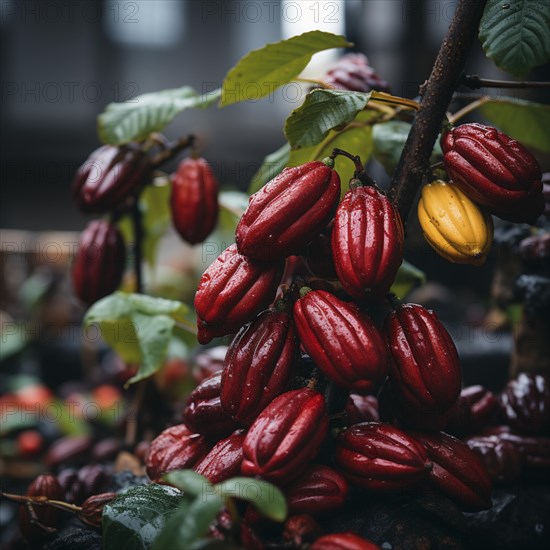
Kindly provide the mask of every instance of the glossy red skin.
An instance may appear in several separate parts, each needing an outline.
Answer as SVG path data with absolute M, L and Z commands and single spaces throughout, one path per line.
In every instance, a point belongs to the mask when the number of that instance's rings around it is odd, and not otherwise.
M 541 375 L 521 373 L 517 378 L 509 382 L 501 394 L 501 405 L 506 422 L 518 432 L 533 435 L 547 435 L 550 430 L 550 388 L 546 378 Z
M 189 396 L 186 406 L 183 412 L 183 420 L 190 429 L 197 433 L 210 436 L 226 436 L 239 427 L 241 424 L 229 416 L 222 406 L 220 397 L 221 389 L 221 372 L 217 372 L 204 380 L 193 390 Z
M 311 550 L 380 550 L 380 547 L 371 541 L 364 539 L 353 533 L 345 532 L 326 535 L 316 540 L 309 548 Z
M 243 328 L 236 336 L 230 346 L 225 359 L 221 380 L 221 403 L 224 410 L 237 420 L 245 425 L 250 425 L 264 408 L 276 397 L 287 390 L 292 372 L 299 359 L 299 345 L 294 325 L 289 314 L 283 311 L 267 310 L 259 315 L 251 324 Z
M 348 485 L 344 477 L 334 469 L 323 465 L 312 465 L 300 477 L 285 489 L 285 495 L 290 514 L 323 514 L 340 508 L 344 505 L 348 491 Z
M 116 498 L 117 494 L 112 492 L 103 493 L 94 495 L 85 500 L 82 505 L 82 509 L 78 514 L 78 518 L 83 522 L 92 527 L 100 528 L 102 524 L 102 520 L 103 510 L 106 504 L 108 504 Z
M 273 300 L 283 273 L 284 262 L 268 263 L 258 262 L 238 253 L 236 245 L 232 244 L 221 253 L 210 265 L 201 277 L 195 296 L 195 310 L 197 314 L 197 323 L 199 330 L 197 337 L 201 344 L 207 344 L 212 338 L 236 332 L 247 322 L 267 307 Z
M 399 304 L 386 320 L 385 333 L 390 355 L 390 375 L 393 387 L 409 409 L 422 413 L 436 411 L 444 411 L 451 408 L 456 401 L 461 391 L 461 370 L 459 358 L 453 340 L 434 312 L 416 304 Z
M 372 491 L 383 492 L 401 491 L 418 485 L 422 480 L 427 479 L 431 464 L 425 449 L 419 442 L 404 432 L 389 424 L 372 422 L 357 424 L 346 429 L 339 433 L 337 442 L 335 458 L 338 466 L 349 482 L 358 486 Z
M 180 424 L 166 429 L 151 442 L 146 462 L 146 470 L 149 477 L 153 480 L 158 480 L 164 473 L 178 469 L 186 469 L 191 468 L 205 456 L 210 449 L 210 445 L 203 435 L 192 433 L 190 429 L 184 424 Z
M 364 396 L 351 393 L 345 408 L 345 425 L 348 426 L 364 422 L 379 422 L 378 400 L 375 396 L 369 395 Z
M 284 262 L 270 263 L 257 262 L 239 254 L 234 243 L 224 251 L 207 269 L 200 279 L 194 302 L 194 306 L 197 314 L 198 340 L 201 344 L 206 344 L 215 337 L 237 332 L 239 328 L 268 306 L 274 299 L 284 268 Z
M 44 496 L 51 500 L 56 500 L 60 501 L 64 500 L 64 494 L 60 484 L 54 476 L 47 474 L 43 474 L 34 479 L 27 489 L 26 495 L 31 497 L 40 496 Z M 30 542 L 38 542 L 44 539 L 47 535 L 41 528 L 31 523 L 31 516 L 26 506 L 21 506 L 19 514 L 19 525 L 22 535 Z M 62 513 L 59 509 L 49 506 L 33 506 L 33 509 L 39 522 L 48 527 L 57 527 L 62 518 Z
M 492 481 L 496 483 L 506 484 L 518 478 L 521 472 L 521 456 L 519 451 L 512 443 L 502 439 L 496 436 L 477 436 L 468 438 L 465 442 L 473 452 L 479 456 Z
M 249 429 L 243 446 L 244 458 L 241 469 L 243 475 L 252 477 L 257 476 L 279 485 L 287 483 L 298 477 L 319 452 L 320 448 L 328 433 L 328 418 L 323 396 L 314 390 L 303 388 L 284 393 L 278 397 L 265 408 Z
M 103 213 L 113 209 L 141 187 L 152 174 L 152 166 L 150 160 L 138 147 L 132 145 L 122 146 L 104 145 L 93 152 L 78 170 L 73 181 L 72 188 L 73 196 L 80 209 L 85 212 Z
M 496 416 L 499 409 L 499 402 L 496 396 L 490 391 L 480 385 L 474 385 L 462 389 L 460 396 L 458 400 L 450 412 L 446 431 L 451 433 L 466 434 L 476 433 L 483 428 Z
M 246 435 L 245 430 L 238 430 L 225 439 L 218 441 L 211 450 L 194 468 L 195 472 L 207 478 L 211 483 L 215 484 L 226 480 L 232 477 L 239 475 L 243 456 L 242 446 Z
M 475 202 L 484 206 L 493 214 L 510 221 L 517 222 L 533 223 L 543 211 L 545 206 L 542 190 L 541 172 L 537 160 L 525 147 L 505 134 L 491 127 L 475 123 L 461 125 L 452 129 L 443 135 L 441 142 L 444 155 L 444 163 L 446 171 L 456 185 Z
M 86 304 L 92 304 L 115 291 L 120 284 L 126 263 L 126 248 L 120 232 L 115 225 L 104 220 L 95 220 L 90 222 L 81 234 L 77 252 L 72 267 L 72 278 L 75 294 Z
M 236 242 L 240 253 L 254 259 L 263 260 L 277 260 L 299 253 L 304 246 L 315 237 L 332 218 L 340 197 L 340 180 L 337 173 L 322 162 L 316 161 L 285 169 L 250 198 L 248 207 L 238 223 L 236 230 Z
M 373 322 L 365 315 L 361 314 L 355 304 L 342 301 L 329 292 L 320 290 L 309 292 L 303 297 L 296 301 L 294 307 L 294 316 L 299 338 L 304 348 L 319 368 L 336 383 L 358 393 L 368 393 L 382 382 L 388 371 L 388 355 L 383 338 Z
M 439 434 L 426 434 L 414 433 L 414 437 L 424 445 L 433 464 L 430 474 L 430 479 L 433 484 L 464 510 L 474 512 L 488 509 L 492 506 L 491 499 L 491 482 L 488 474 L 480 458 L 462 441 L 441 431 Z
M 344 290 L 353 297 L 361 298 L 370 291 L 378 295 L 386 294 L 393 283 L 403 259 L 404 237 L 403 225 L 399 214 L 387 197 L 371 186 L 351 187 L 343 198 L 335 214 L 332 236 L 332 249 L 336 272 Z
M 180 163 L 176 172 L 172 177 L 172 191 L 170 203 L 173 223 L 180 236 L 187 242 L 191 244 L 196 244 L 204 241 L 207 236 L 212 232 L 217 222 L 219 209 L 218 202 L 218 183 L 208 163 L 202 158 L 187 158 Z

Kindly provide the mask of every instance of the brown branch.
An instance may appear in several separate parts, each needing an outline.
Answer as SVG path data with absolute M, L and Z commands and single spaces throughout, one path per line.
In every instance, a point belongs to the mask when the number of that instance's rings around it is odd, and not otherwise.
M 429 159 L 448 106 L 459 83 L 469 50 L 476 36 L 479 24 L 486 0 L 460 0 L 458 4 L 447 34 L 440 49 L 428 81 L 423 87 L 423 95 L 420 108 L 417 113 L 392 181 L 388 194 L 398 209 L 404 221 L 408 216 L 417 192 L 421 185 L 425 174 L 429 173 Z
M 475 74 L 463 74 L 460 80 L 460 84 L 472 89 L 489 88 L 510 88 L 514 89 L 531 88 L 550 88 L 550 82 L 542 81 L 510 81 L 481 78 Z

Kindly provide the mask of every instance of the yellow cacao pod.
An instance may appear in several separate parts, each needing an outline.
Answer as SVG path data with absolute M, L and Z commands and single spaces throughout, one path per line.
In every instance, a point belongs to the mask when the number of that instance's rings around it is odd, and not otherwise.
M 454 263 L 467 263 L 477 265 L 483 264 L 490 249 L 493 238 L 493 222 L 490 214 L 471 200 L 455 185 L 437 179 L 424 187 L 418 206 L 418 217 L 426 240 L 439 255 Z

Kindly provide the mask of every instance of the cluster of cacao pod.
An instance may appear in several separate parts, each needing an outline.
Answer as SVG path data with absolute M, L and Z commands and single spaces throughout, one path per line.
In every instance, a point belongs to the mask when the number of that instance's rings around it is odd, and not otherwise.
M 491 507 L 491 481 L 481 460 L 465 443 L 440 429 L 460 401 L 461 370 L 455 344 L 435 313 L 417 304 L 401 303 L 387 296 L 403 258 L 404 235 L 400 215 L 389 200 L 365 174 L 358 171 L 340 202 L 340 178 L 333 168 L 333 158 L 285 169 L 252 197 L 236 228 L 236 243 L 229 247 L 204 271 L 195 296 L 199 343 L 206 344 L 216 337 L 234 334 L 220 369 L 202 380 L 190 396 L 182 414 L 183 423 L 167 429 L 152 442 L 146 464 L 150 479 L 159 480 L 166 471 L 190 467 L 215 483 L 239 474 L 263 479 L 278 485 L 287 497 L 291 525 L 304 525 L 295 516 L 318 517 L 344 506 L 350 485 L 370 492 L 441 491 L 464 510 L 475 511 Z M 264 522 L 253 508 L 244 514 L 247 537 L 262 538 Z M 323 262 L 312 262 L 311 248 L 328 251 Z M 378 394 L 385 404 L 378 409 Z
M 418 217 L 426 240 L 439 255 L 454 263 L 483 264 L 491 247 L 493 236 L 493 224 L 491 214 L 512 222 L 533 224 L 545 208 L 541 170 L 535 157 L 522 145 L 505 134 L 494 128 L 475 123 L 454 127 L 443 133 L 441 140 L 444 167 L 451 181 L 436 180 L 424 186 L 418 206 Z
M 133 208 L 140 208 L 137 202 L 144 186 L 152 182 L 154 170 L 160 163 L 141 146 L 136 143 L 123 146 L 105 145 L 93 152 L 76 173 L 72 187 L 74 201 L 84 213 L 108 214 L 110 219 L 92 220 L 82 233 L 72 269 L 72 278 L 75 294 L 84 304 L 89 305 L 114 292 L 120 285 L 126 266 L 126 247 L 121 233 L 115 221 Z M 171 178 L 172 191 L 170 203 L 173 225 L 183 240 L 193 245 L 203 241 L 214 230 L 218 215 L 218 185 L 212 170 L 206 161 L 195 154 L 181 162 Z M 162 163 L 171 156 L 166 154 L 162 156 Z

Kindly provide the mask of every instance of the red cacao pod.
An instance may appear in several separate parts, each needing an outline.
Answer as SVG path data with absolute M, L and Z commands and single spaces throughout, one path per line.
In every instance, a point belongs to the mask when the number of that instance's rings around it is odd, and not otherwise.
M 459 434 L 474 434 L 485 427 L 491 421 L 496 417 L 499 410 L 499 401 L 493 393 L 480 385 L 474 385 L 462 389 L 459 398 L 453 407 L 449 412 L 447 426 L 443 431 L 449 432 L 454 435 Z
M 423 480 L 427 478 L 431 465 L 426 451 L 422 445 L 410 436 L 390 424 L 374 423 L 362 423 L 349 427 L 339 433 L 336 448 L 336 462 L 348 481 L 366 489 L 376 491 L 398 491 L 413 487 Z
M 295 329 L 290 316 L 286 311 L 268 310 L 259 315 L 250 325 L 243 327 L 230 345 L 224 364 L 221 380 L 221 405 L 232 417 L 246 425 L 250 425 L 258 415 L 273 399 L 287 390 L 293 368 L 299 359 L 299 345 Z
M 521 472 L 521 457 L 519 451 L 512 443 L 502 439 L 497 436 L 476 436 L 467 439 L 465 442 L 473 452 L 479 456 L 485 467 L 489 476 L 493 482 L 505 484 L 513 481 L 518 478 Z
M 116 493 L 111 492 L 94 495 L 85 500 L 82 505 L 82 509 L 78 514 L 79 519 L 85 523 L 93 527 L 100 528 L 102 524 L 102 516 L 105 505 L 110 503 L 116 497 Z
M 274 299 L 284 268 L 283 260 L 274 264 L 257 262 L 239 254 L 234 243 L 226 249 L 207 269 L 200 279 L 194 302 L 199 330 L 198 339 L 201 344 L 207 344 L 213 337 L 234 333 L 244 324 L 269 305 Z
M 355 304 L 344 302 L 328 292 L 320 290 L 308 292 L 305 286 L 301 292 L 304 296 L 296 301 L 294 307 L 294 317 L 299 337 L 303 347 L 320 369 L 335 382 L 357 393 L 367 393 L 384 380 L 388 370 L 388 357 L 383 338 L 372 321 L 360 312 Z
M 491 482 L 488 474 L 481 460 L 465 443 L 450 435 L 441 432 L 437 434 L 423 434 L 415 433 L 414 437 L 424 445 L 433 464 L 430 474 L 430 479 L 432 483 L 465 511 L 479 511 L 491 508 Z
M 368 59 L 364 54 L 358 53 L 349 53 L 341 57 L 334 66 L 328 71 L 323 80 L 337 89 L 364 92 L 375 90 L 389 93 L 390 89 L 388 83 L 379 76 L 370 65 Z
M 238 223 L 236 230 L 236 241 L 240 254 L 259 260 L 276 260 L 299 253 L 304 246 L 315 237 L 332 218 L 340 197 L 340 180 L 337 172 L 323 162 L 316 161 L 285 169 L 259 191 L 250 197 L 249 205 Z
M 27 489 L 26 496 L 33 497 L 45 497 L 50 500 L 63 500 L 64 495 L 61 487 L 57 480 L 54 476 L 47 474 L 43 474 L 34 479 Z M 26 506 L 21 506 L 19 514 L 19 525 L 22 535 L 30 542 L 35 543 L 44 539 L 48 534 L 37 525 L 31 523 L 31 514 Z M 37 520 L 43 525 L 50 528 L 57 527 L 61 519 L 61 510 L 52 506 L 32 506 Z
M 350 532 L 345 532 L 343 533 L 336 533 L 324 536 L 318 539 L 310 546 L 310 550 L 380 550 L 380 547 L 373 542 L 362 538 Z
M 73 196 L 80 209 L 85 212 L 103 213 L 113 209 L 141 187 L 151 176 L 153 168 L 149 157 L 136 145 L 127 145 L 119 147 L 111 145 L 104 145 L 93 152 L 78 170 L 73 181 L 72 188 Z
M 419 412 L 443 411 L 452 407 L 461 392 L 461 369 L 457 351 L 452 339 L 433 311 L 416 304 L 398 304 L 386 321 L 385 331 L 390 355 L 390 375 L 392 386 L 406 406 Z
M 539 470 L 544 470 L 550 468 L 550 438 L 542 436 L 528 436 L 519 434 L 512 432 L 508 426 L 497 426 L 484 431 L 481 435 L 488 436 L 497 436 L 502 440 L 513 444 L 519 452 L 523 466 L 528 469 Z
M 350 426 L 354 424 L 365 422 L 379 422 L 378 399 L 374 396 L 370 395 L 364 396 L 351 393 L 345 408 L 345 422 L 346 426 Z
M 181 237 L 190 244 L 196 244 L 204 241 L 207 236 L 214 230 L 218 217 L 218 185 L 212 170 L 204 158 L 187 158 L 180 163 L 176 172 L 172 177 L 171 211 L 173 224 Z
M 51 445 L 44 459 L 46 465 L 50 468 L 56 468 L 63 464 L 72 463 L 82 464 L 88 457 L 94 442 L 92 437 L 87 435 L 80 436 L 65 436 L 58 439 Z
M 205 437 L 199 434 L 192 433 L 186 425 L 180 424 L 166 429 L 151 442 L 146 462 L 146 469 L 147 473 L 152 480 L 157 480 L 165 473 L 173 470 L 191 468 L 205 456 L 211 448 Z
M 341 508 L 344 504 L 348 493 L 348 484 L 341 474 L 329 467 L 321 465 L 312 465 L 298 479 L 285 488 L 285 492 L 288 508 L 290 514 L 321 514 Z
M 541 171 L 536 159 L 525 147 L 505 134 L 491 127 L 475 123 L 462 125 L 453 128 L 441 137 L 445 169 L 456 185 L 475 202 L 484 206 L 492 213 L 504 219 L 515 222 L 533 223 L 543 211 L 545 206 L 542 191 Z
M 217 372 L 204 380 L 193 390 L 189 396 L 186 406 L 183 412 L 183 419 L 186 425 L 192 430 L 197 433 L 210 436 L 226 436 L 239 427 L 239 423 L 228 415 L 222 406 L 220 397 L 221 389 L 221 382 L 222 372 Z
M 536 435 L 547 434 L 550 430 L 550 388 L 546 379 L 543 375 L 521 373 L 515 380 L 511 380 L 501 394 L 501 404 L 506 422 L 515 430 L 521 433 Z
M 328 418 L 323 396 L 317 392 L 308 388 L 303 388 L 284 393 L 271 402 L 262 412 L 249 429 L 243 445 L 244 458 L 240 472 L 248 476 L 258 476 L 275 483 L 284 484 L 299 476 L 310 461 L 314 459 L 328 433 Z
M 195 365 L 193 371 L 193 376 L 197 383 L 201 383 L 206 378 L 222 370 L 226 354 L 229 346 L 221 345 L 215 347 L 206 349 L 197 355 L 195 359 Z
M 335 215 L 332 236 L 332 249 L 336 272 L 344 290 L 353 297 L 362 298 L 368 290 L 380 295 L 386 294 L 393 283 L 400 265 L 403 261 L 404 233 L 401 217 L 388 198 L 373 186 L 357 184 L 353 179 L 350 188 L 339 205 Z
M 126 263 L 126 250 L 122 236 L 115 225 L 104 220 L 96 220 L 89 223 L 81 235 L 78 250 L 72 268 L 72 280 L 75 293 L 82 302 L 91 304 L 115 291 L 120 284 Z
M 316 539 L 321 536 L 323 531 L 320 525 L 316 522 L 314 518 L 307 514 L 289 516 L 284 525 L 283 539 L 296 548 L 300 548 L 305 544 L 313 542 Z
M 246 434 L 244 430 L 238 430 L 225 439 L 218 441 L 211 450 L 194 468 L 195 472 L 199 473 L 208 479 L 211 483 L 216 484 L 239 474 L 243 457 L 242 447 Z

